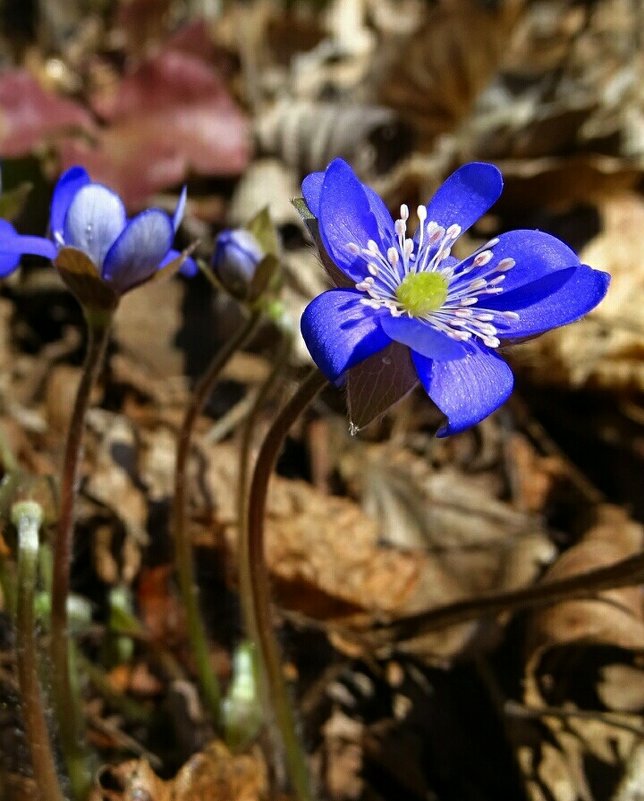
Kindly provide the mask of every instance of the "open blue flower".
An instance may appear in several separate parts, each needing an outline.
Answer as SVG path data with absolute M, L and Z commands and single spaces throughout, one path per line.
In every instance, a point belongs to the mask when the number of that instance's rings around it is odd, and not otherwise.
M 574 252 L 557 238 L 539 231 L 517 230 L 500 235 L 462 261 L 450 255 L 454 242 L 490 208 L 502 193 L 502 174 L 492 164 L 472 163 L 462 166 L 447 179 L 427 205 L 417 207 L 419 226 L 412 238 L 407 236 L 408 208 L 403 205 L 395 222 L 375 191 L 362 184 L 344 161 L 335 159 L 324 172 L 310 174 L 303 182 L 303 193 L 310 211 L 318 220 L 320 242 L 343 276 L 338 287 L 322 293 L 307 306 L 301 321 L 302 334 L 313 359 L 328 379 L 338 382 L 348 370 L 395 342 L 408 347 L 418 379 L 448 422 L 437 433 L 441 437 L 464 430 L 485 418 L 506 400 L 513 389 L 513 373 L 496 351 L 502 343 L 531 337 L 580 318 L 599 303 L 607 291 L 610 275 L 581 264 Z
M 0 228 L 0 259 L 29 254 L 42 256 L 55 261 L 63 249 L 73 249 L 84 254 L 95 267 L 97 275 L 118 297 L 148 280 L 160 269 L 183 256 L 171 247 L 185 209 L 186 193 L 184 188 L 172 218 L 161 209 L 148 209 L 128 220 L 123 203 L 116 193 L 101 184 L 93 182 L 83 167 L 75 166 L 66 171 L 58 181 L 53 194 L 50 213 L 50 238 L 19 235 L 8 223 Z M 181 268 L 185 275 L 193 275 L 197 269 L 193 259 L 185 258 Z

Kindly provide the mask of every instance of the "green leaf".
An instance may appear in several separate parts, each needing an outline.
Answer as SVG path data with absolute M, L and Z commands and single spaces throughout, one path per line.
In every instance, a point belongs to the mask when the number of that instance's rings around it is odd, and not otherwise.
M 411 391 L 419 383 L 408 348 L 393 341 L 388 347 L 365 360 L 349 370 L 347 376 L 347 398 L 351 430 L 354 434 L 382 415 Z
M 268 207 L 263 207 L 250 221 L 245 227 L 255 238 L 264 252 L 278 258 L 280 249 L 280 242 L 278 234 L 269 212 Z
M 249 303 L 252 303 L 268 291 L 276 289 L 279 282 L 280 272 L 280 262 L 273 254 L 267 254 L 258 265 L 248 290 L 247 299 Z

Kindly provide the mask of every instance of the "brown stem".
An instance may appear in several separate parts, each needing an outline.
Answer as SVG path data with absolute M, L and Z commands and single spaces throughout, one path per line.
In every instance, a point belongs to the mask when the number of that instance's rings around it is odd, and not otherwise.
M 375 630 L 364 636 L 364 640 L 372 647 L 409 640 L 435 630 L 488 615 L 493 615 L 589 597 L 599 592 L 623 586 L 634 585 L 644 581 L 644 551 L 613 564 L 554 581 L 545 581 L 530 587 L 466 599 L 384 623 Z
M 255 629 L 248 547 L 248 479 L 250 471 L 252 440 L 259 414 L 274 386 L 285 368 L 292 343 L 292 334 L 283 331 L 281 344 L 271 371 L 259 389 L 243 428 L 240 450 L 237 498 L 239 589 L 244 624 L 248 638 L 255 641 Z
M 295 793 L 300 801 L 309 801 L 312 797 L 305 755 L 297 735 L 295 721 L 282 671 L 281 655 L 272 624 L 269 578 L 265 560 L 264 545 L 264 526 L 268 484 L 279 452 L 286 436 L 293 423 L 328 381 L 316 368 L 308 376 L 274 421 L 263 443 L 257 458 L 250 489 L 248 511 L 247 543 L 250 599 L 255 626 L 256 644 L 260 663 L 266 682 L 266 696 L 271 705 L 283 743 L 287 768 Z
M 38 551 L 38 533 L 42 518 L 42 512 L 38 504 L 31 502 L 19 502 L 12 509 L 12 519 L 18 530 L 18 584 L 16 622 L 16 653 L 19 685 L 22 704 L 25 730 L 30 749 L 34 779 L 40 801 L 64 801 L 55 762 L 44 710 L 44 705 L 38 677 L 38 662 L 35 626 L 34 601 L 37 573 Z
M 189 640 L 193 651 L 199 683 L 214 724 L 218 725 L 220 718 L 220 691 L 218 681 L 210 663 L 206 634 L 199 608 L 199 595 L 194 572 L 192 547 L 187 526 L 187 466 L 195 425 L 215 384 L 223 369 L 235 352 L 247 342 L 255 331 L 261 318 L 260 313 L 254 313 L 215 355 L 206 372 L 198 381 L 183 420 L 178 439 L 176 461 L 174 494 L 172 514 L 176 569 L 183 603 L 185 609 Z
M 86 758 L 80 743 L 80 711 L 71 681 L 69 659 L 69 640 L 67 602 L 70 586 L 70 573 L 73 545 L 74 509 L 86 414 L 89 406 L 91 393 L 99 374 L 108 341 L 112 316 L 87 316 L 88 340 L 85 361 L 70 420 L 64 456 L 60 491 L 61 495 L 57 535 L 54 545 L 52 582 L 50 655 L 52 663 L 52 680 L 53 698 L 60 734 L 61 744 L 75 799 L 83 800 L 87 794 L 91 779 Z

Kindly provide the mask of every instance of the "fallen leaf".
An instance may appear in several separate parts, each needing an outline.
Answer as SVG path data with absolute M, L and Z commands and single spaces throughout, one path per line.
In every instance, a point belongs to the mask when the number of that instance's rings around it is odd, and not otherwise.
M 85 109 L 76 103 L 44 90 L 30 73 L 22 69 L 6 70 L 0 74 L 0 156 L 7 158 L 14 158 L 30 154 L 53 139 L 72 132 L 90 133 L 94 127 L 91 117 Z

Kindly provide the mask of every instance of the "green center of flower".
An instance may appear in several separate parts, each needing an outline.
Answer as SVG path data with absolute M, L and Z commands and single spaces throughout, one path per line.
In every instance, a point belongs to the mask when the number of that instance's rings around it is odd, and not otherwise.
M 440 309 L 446 300 L 448 293 L 448 280 L 438 272 L 421 272 L 419 273 L 411 273 L 406 276 L 396 290 L 396 296 L 403 309 L 412 316 L 422 316 Z

